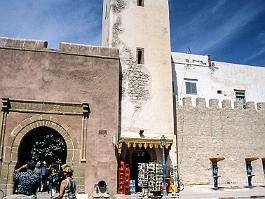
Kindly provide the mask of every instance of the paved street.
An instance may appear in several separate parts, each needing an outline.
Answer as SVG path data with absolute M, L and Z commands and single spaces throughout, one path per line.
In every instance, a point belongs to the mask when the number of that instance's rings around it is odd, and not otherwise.
M 251 189 L 238 186 L 236 186 L 221 188 L 218 190 L 214 190 L 208 185 L 197 185 L 195 186 L 186 186 L 184 190 L 178 194 L 178 198 L 183 199 L 241 199 L 256 198 L 265 199 L 265 186 L 258 186 L 251 188 Z M 49 195 L 45 192 L 43 193 L 39 193 L 38 195 L 38 199 L 49 199 Z M 125 199 L 128 198 L 132 199 L 135 198 L 139 198 L 136 196 L 121 196 L 121 195 L 117 198 L 121 198 Z M 84 196 L 80 197 L 84 199 Z
M 185 188 L 179 195 L 181 199 L 224 199 L 245 198 L 265 198 L 265 187 L 263 186 L 258 186 L 251 188 L 252 189 L 238 186 L 234 186 L 221 188 L 218 190 L 214 190 L 208 185 L 198 185 L 196 186 L 186 186 Z

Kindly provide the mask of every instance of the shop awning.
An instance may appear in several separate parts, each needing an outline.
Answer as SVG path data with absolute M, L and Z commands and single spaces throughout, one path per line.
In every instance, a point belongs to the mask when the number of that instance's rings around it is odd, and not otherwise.
M 124 145 L 126 145 L 129 149 L 130 147 L 134 148 L 138 147 L 139 148 L 145 148 L 145 149 L 149 147 L 150 148 L 162 148 L 162 146 L 160 140 L 161 139 L 157 139 L 139 138 L 126 138 L 122 137 L 124 138 L 120 138 L 118 144 L 118 150 L 119 152 Z M 167 149 L 173 144 L 173 140 L 171 139 L 166 139 L 166 141 L 165 148 Z

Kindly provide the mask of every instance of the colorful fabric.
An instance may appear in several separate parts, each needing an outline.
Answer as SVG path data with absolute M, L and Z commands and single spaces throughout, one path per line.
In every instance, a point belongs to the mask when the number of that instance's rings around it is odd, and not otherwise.
M 14 180 L 17 182 L 18 186 L 18 194 L 31 195 L 35 195 L 37 190 L 40 185 L 40 177 L 34 172 L 30 170 L 29 170 L 25 172 L 14 171 L 13 177 L 14 175 Z

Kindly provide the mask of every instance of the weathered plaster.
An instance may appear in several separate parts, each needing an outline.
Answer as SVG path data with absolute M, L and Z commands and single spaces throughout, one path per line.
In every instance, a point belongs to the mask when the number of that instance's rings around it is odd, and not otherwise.
M 122 18 L 121 14 L 124 9 L 126 9 L 129 4 L 128 1 L 122 0 L 112 0 L 111 3 L 113 12 L 116 14 L 116 18 L 115 22 L 112 27 L 112 46 L 120 48 L 120 59 L 123 70 L 122 71 L 122 94 L 123 98 L 128 97 L 131 103 L 135 104 L 135 112 L 139 111 L 142 107 L 145 101 L 149 100 L 151 96 L 151 75 L 147 68 L 143 65 L 136 64 L 135 57 L 132 49 L 127 46 L 125 42 L 118 37 L 123 33 L 122 22 Z
M 176 111 L 178 143 L 179 153 L 180 172 L 182 181 L 186 184 L 213 184 L 211 164 L 209 160 L 210 157 L 223 157 L 226 159 L 218 163 L 220 179 L 218 179 L 220 186 L 227 184 L 247 186 L 247 178 L 245 160 L 246 157 L 265 157 L 264 145 L 265 135 L 265 128 L 264 124 L 265 120 L 265 103 L 259 103 L 256 110 L 254 102 L 248 102 L 245 110 L 242 104 L 237 103 L 233 109 L 231 100 L 225 100 L 221 102 L 222 107 L 218 107 L 218 99 L 211 99 L 209 103 L 209 107 L 207 107 L 205 98 L 196 98 L 196 106 L 192 106 L 190 96 L 183 98 L 183 105 L 177 105 Z M 264 176 L 261 159 L 252 162 L 253 170 L 253 184 L 264 183 Z

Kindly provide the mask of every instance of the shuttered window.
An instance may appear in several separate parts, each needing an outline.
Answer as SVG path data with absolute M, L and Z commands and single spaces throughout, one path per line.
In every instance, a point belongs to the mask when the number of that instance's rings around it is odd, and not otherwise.
M 234 90 L 235 94 L 236 101 L 239 101 L 240 102 L 244 105 L 246 103 L 245 90 Z
M 190 82 L 187 81 L 185 82 L 186 86 L 186 94 L 192 94 L 197 95 L 197 86 L 196 82 Z

